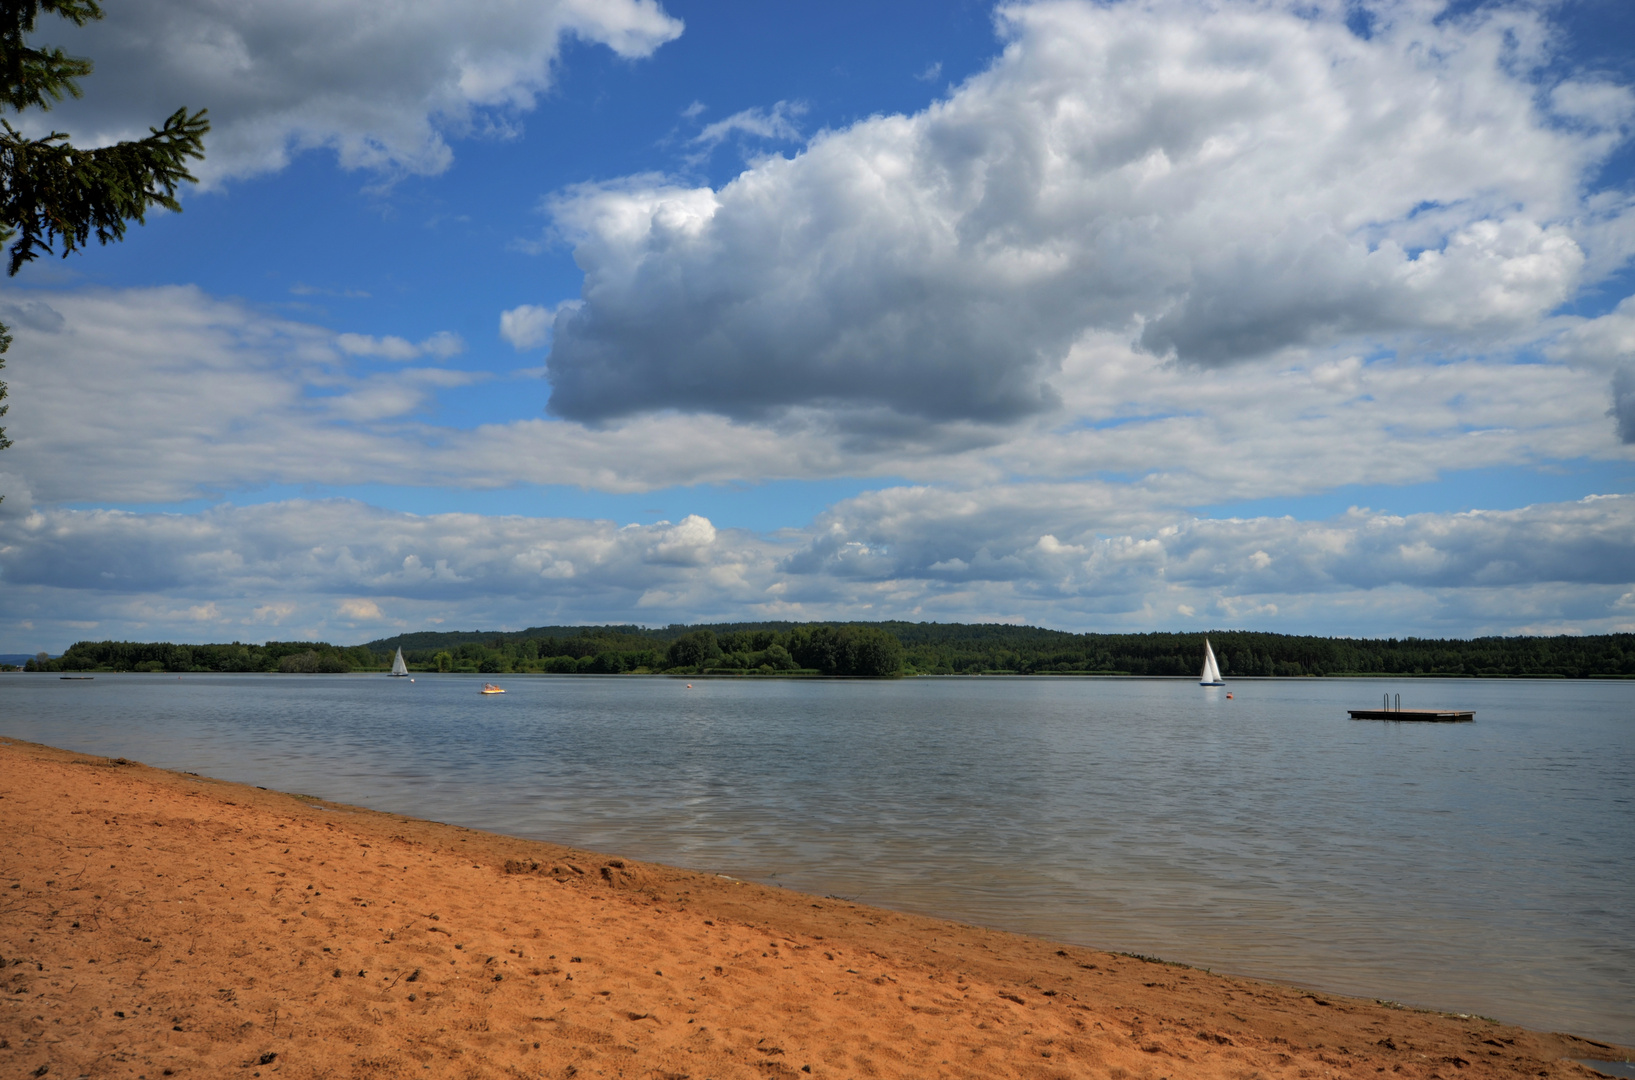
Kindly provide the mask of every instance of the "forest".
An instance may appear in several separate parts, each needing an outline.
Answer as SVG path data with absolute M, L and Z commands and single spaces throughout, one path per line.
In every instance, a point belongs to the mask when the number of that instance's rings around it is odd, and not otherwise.
M 770 622 L 667 626 L 542 626 L 520 631 L 417 632 L 346 647 L 316 641 L 182 645 L 167 643 L 77 642 L 60 657 L 30 660 L 26 671 L 113 671 L 330 673 L 385 670 L 400 647 L 412 672 L 719 675 L 790 677 L 887 677 L 903 675 L 1080 675 L 1194 677 L 1200 667 L 1204 633 L 1078 634 L 1028 626 L 897 622 L 814 624 Z M 1207 632 L 1225 677 L 1380 676 L 1635 678 L 1635 634 L 1535 637 L 1353 639 L 1226 630 Z
M 368 646 L 338 647 L 327 643 L 269 641 L 260 645 L 239 643 L 188 645 L 103 641 L 74 643 L 59 659 L 30 659 L 24 666 L 25 671 L 271 672 L 302 673 L 343 673 L 355 670 L 368 670 L 381 666 L 379 658 Z

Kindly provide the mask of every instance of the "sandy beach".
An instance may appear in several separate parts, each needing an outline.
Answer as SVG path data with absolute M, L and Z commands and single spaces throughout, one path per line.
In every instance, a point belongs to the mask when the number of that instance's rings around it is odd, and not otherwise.
M 1570 1058 L 1624 1059 L 1630 1051 L 1571 1036 L 1533 1032 L 1486 1019 L 1413 1009 L 1070 946 L 348 806 L 7 740 L 0 759 L 0 1077 L 645 1077 L 1066 1077 L 1137 1078 L 1593 1076 Z

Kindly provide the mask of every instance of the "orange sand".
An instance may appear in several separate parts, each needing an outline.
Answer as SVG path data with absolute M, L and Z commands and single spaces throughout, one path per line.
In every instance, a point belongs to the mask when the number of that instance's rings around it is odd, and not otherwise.
M 1397 1008 L 918 917 L 9 741 L 0 745 L 0 1077 L 546 1077 L 734 1078 L 793 1077 L 1319 1077 L 1590 1076 L 1568 1057 L 1621 1058 L 1623 1049 L 1482 1020 Z

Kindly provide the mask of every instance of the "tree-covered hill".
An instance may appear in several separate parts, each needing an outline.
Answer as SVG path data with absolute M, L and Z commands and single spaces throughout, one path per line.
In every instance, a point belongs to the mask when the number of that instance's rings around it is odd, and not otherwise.
M 1417 675 L 1594 677 L 1635 677 L 1635 635 L 1528 637 L 1362 639 L 1298 636 L 1242 631 L 1208 631 L 1225 676 Z M 1084 634 L 1005 624 L 951 624 L 890 621 L 866 624 L 890 634 L 902 645 L 906 670 L 919 673 L 1113 674 L 1147 676 L 1196 676 L 1201 664 L 1204 633 Z M 540 627 L 514 632 L 476 632 L 401 636 L 367 643 L 379 653 L 402 646 L 411 663 L 426 663 L 438 649 L 471 661 L 525 663 L 534 657 L 568 655 L 580 660 L 610 651 L 636 653 L 668 646 L 685 635 L 707 630 L 716 636 L 724 655 L 749 659 L 772 643 L 784 644 L 807 623 L 719 623 L 649 629 L 632 626 Z
M 682 671 L 691 673 L 874 676 L 898 675 L 903 669 L 903 649 L 895 636 L 875 624 L 818 624 L 762 623 L 697 626 L 674 625 L 659 630 L 628 626 L 580 627 L 540 627 L 509 633 L 412 634 L 370 642 L 366 647 L 388 656 L 400 646 L 409 665 L 437 671 L 596 673 Z
M 29 662 L 30 670 L 68 671 L 117 670 L 310 672 L 385 669 L 400 646 L 411 669 L 422 671 L 593 673 L 705 673 L 749 675 L 1076 674 L 1195 677 L 1200 667 L 1204 633 L 1082 634 L 1006 624 L 875 623 L 813 624 L 771 622 L 668 626 L 542 626 L 514 632 L 418 632 L 347 647 L 301 642 L 213 645 L 80 641 L 58 659 Z M 1361 639 L 1298 636 L 1227 630 L 1208 633 L 1227 678 L 1253 676 L 1635 677 L 1635 635 L 1528 637 Z
M 1225 676 L 1425 675 L 1478 676 L 1635 677 L 1635 635 L 1528 637 L 1489 637 L 1473 639 L 1360 639 L 1299 636 L 1243 631 L 1209 631 L 1209 637 Z M 1201 666 L 1204 633 L 1073 634 L 1037 628 L 984 625 L 882 623 L 904 644 L 909 663 L 920 672 L 1011 671 L 1030 674 L 1085 672 L 1153 676 L 1196 676 Z

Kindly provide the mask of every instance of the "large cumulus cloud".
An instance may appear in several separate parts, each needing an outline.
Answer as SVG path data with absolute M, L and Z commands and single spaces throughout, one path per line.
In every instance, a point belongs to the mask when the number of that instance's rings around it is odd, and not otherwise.
M 851 410 L 865 427 L 885 412 L 934 421 L 1004 422 L 1057 404 L 1054 376 L 1073 343 L 1094 330 L 1120 332 L 1154 354 L 1209 365 L 1356 339 L 1471 349 L 1528 328 L 1575 290 L 1602 234 L 1625 215 L 1601 201 L 1596 216 L 1585 213 L 1585 184 L 1632 114 L 1625 87 L 1567 82 L 1543 91 L 1528 74 L 1542 57 L 1547 28 L 1526 8 L 1491 8 L 1444 18 L 1436 4 L 1377 4 L 1370 38 L 1347 28 L 1348 5 L 1138 0 L 1111 5 L 1059 0 L 998 9 L 1005 50 L 993 66 L 915 116 L 878 116 L 818 135 L 795 157 L 767 157 L 717 191 L 646 176 L 573 188 L 553 200 L 555 220 L 585 272 L 582 302 L 557 314 L 549 370 L 556 413 L 590 421 L 671 407 L 755 418 L 795 405 Z
M 64 126 L 85 143 L 139 136 L 178 106 L 209 107 L 213 125 L 206 162 L 196 170 L 207 181 L 282 169 L 293 150 L 332 147 L 344 166 L 437 174 L 453 160 L 445 135 L 505 127 L 547 87 L 562 43 L 569 34 L 607 46 L 623 57 L 642 57 L 678 35 L 683 27 L 653 0 L 413 0 L 387 4 L 357 0 L 121 0 L 107 5 L 107 19 L 78 30 L 49 17 L 42 18 L 39 39 L 95 59 L 96 72 L 83 83 L 87 95 L 28 123 Z

